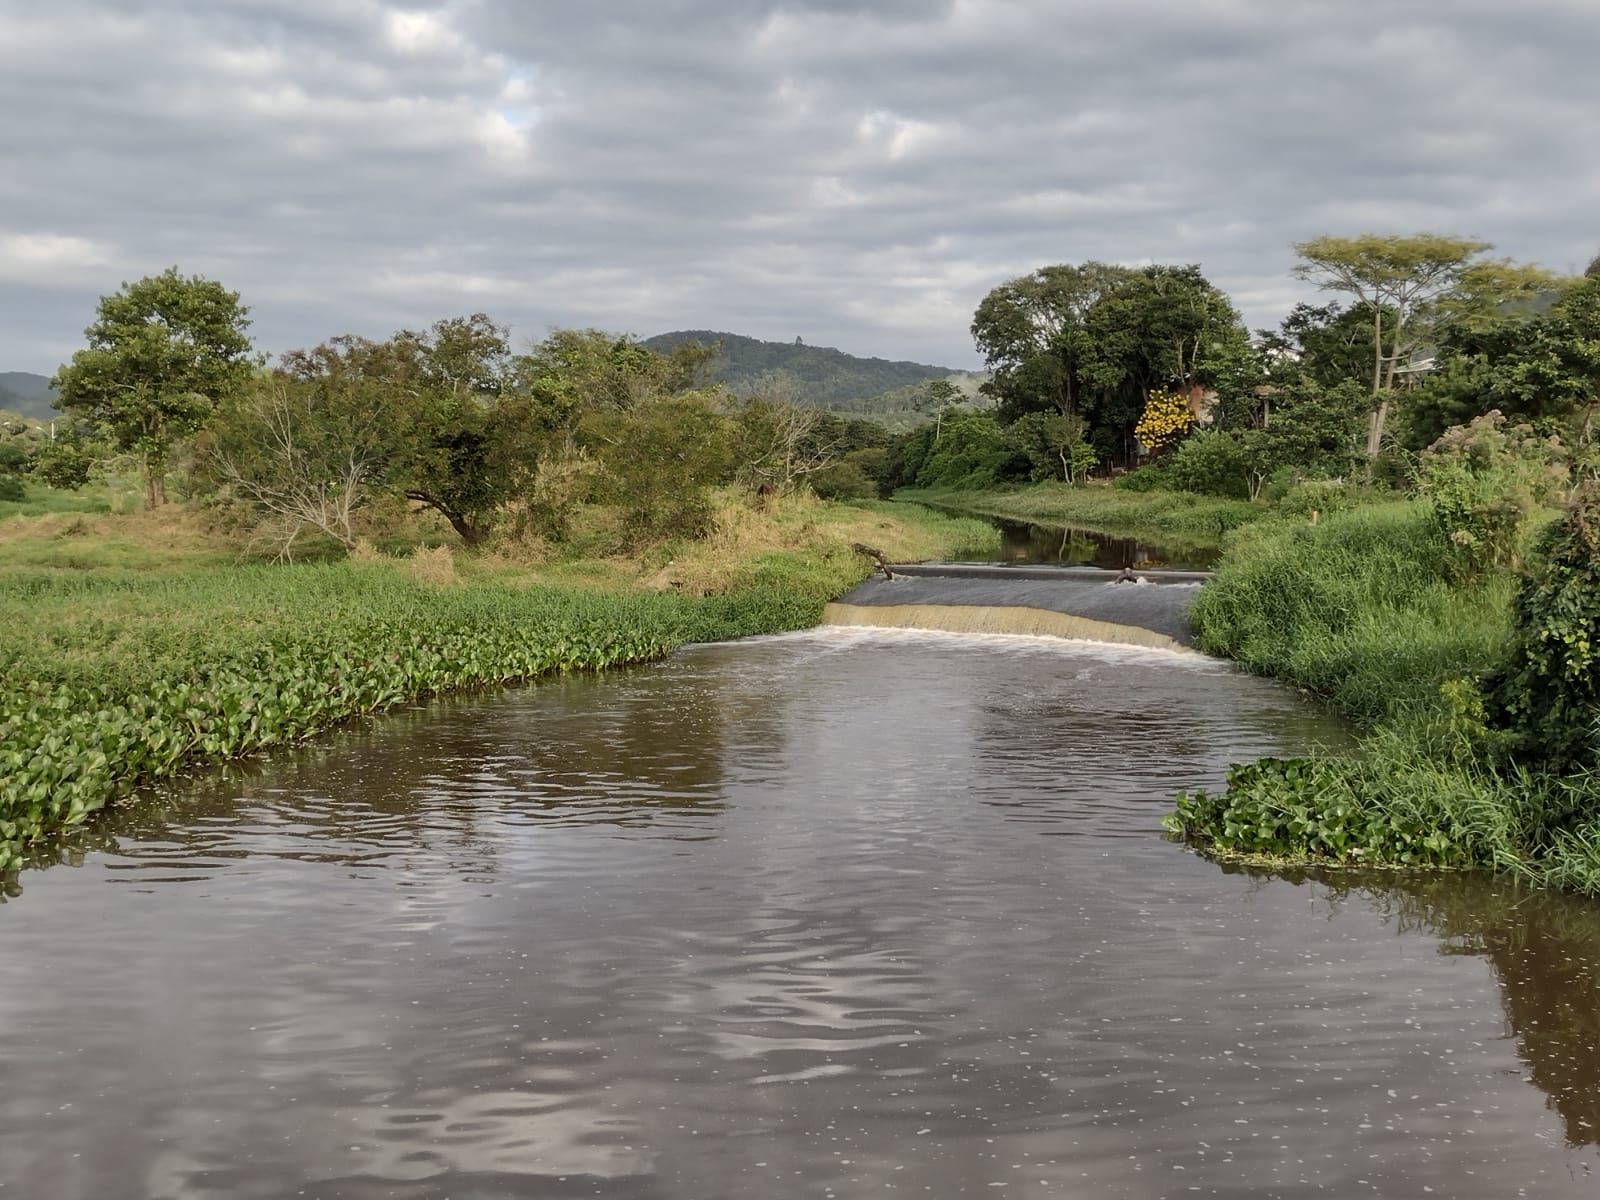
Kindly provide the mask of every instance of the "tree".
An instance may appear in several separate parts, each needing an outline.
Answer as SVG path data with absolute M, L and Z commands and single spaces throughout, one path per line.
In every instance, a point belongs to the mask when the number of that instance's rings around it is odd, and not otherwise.
M 997 399 L 999 421 L 1008 425 L 1028 413 L 1045 412 L 1088 419 L 1087 439 L 1100 457 L 1123 462 L 1134 457 L 1134 430 L 1152 391 L 1171 388 L 1188 397 L 1194 389 L 1224 388 L 1247 396 L 1260 376 L 1259 361 L 1229 300 L 1193 266 L 1152 266 L 1138 270 L 1092 262 L 1046 267 L 993 289 L 976 310 L 972 331 L 994 374 L 983 390 Z
M 1527 299 L 1556 281 L 1549 272 L 1504 261 L 1483 261 L 1477 257 L 1494 247 L 1490 243 L 1439 234 L 1390 235 L 1361 234 L 1356 237 L 1316 237 L 1293 246 L 1301 261 L 1293 273 L 1361 300 L 1371 318 L 1371 393 L 1375 398 L 1366 430 L 1366 457 L 1378 459 L 1398 371 L 1429 338 L 1436 338 L 1439 323 L 1484 320 L 1509 302 Z
M 1268 361 L 1270 379 L 1277 384 L 1305 378 L 1327 388 L 1351 380 L 1370 379 L 1374 317 L 1386 337 L 1392 334 L 1392 313 L 1385 308 L 1374 314 L 1369 304 L 1359 301 L 1347 308 L 1336 302 L 1321 306 L 1297 304 L 1274 331 L 1261 331 L 1261 349 Z
M 213 440 L 203 460 L 207 473 L 264 516 L 262 531 L 277 545 L 279 557 L 288 559 L 301 532 L 308 527 L 337 540 L 348 550 L 355 546 L 354 516 L 376 496 L 393 452 L 393 423 L 381 385 L 348 372 L 294 373 L 281 369 L 253 381 L 222 402 L 212 423 Z
M 425 332 L 401 331 L 382 343 L 354 336 L 337 337 L 312 349 L 287 353 L 273 373 L 220 407 L 213 424 L 212 476 L 282 525 L 284 545 L 292 545 L 296 529 L 308 524 L 350 546 L 354 540 L 351 517 L 372 498 L 382 494 L 405 498 L 440 513 L 469 547 L 483 544 L 510 503 L 526 497 L 549 450 L 568 436 L 576 410 L 551 390 L 537 391 L 530 376 L 510 355 L 505 332 L 483 314 L 438 321 Z
M 1026 455 L 1033 466 L 1035 475 L 1042 478 L 1058 477 L 1068 483 L 1083 483 L 1098 460 L 1094 450 L 1086 441 L 1087 423 L 1081 416 L 1042 412 L 1035 412 L 1022 415 L 1003 430 L 1003 439 L 1006 444 Z
M 1240 435 L 1249 473 L 1249 496 L 1254 499 L 1267 479 L 1286 466 L 1302 477 L 1340 478 L 1352 470 L 1360 454 L 1361 425 L 1365 407 L 1365 391 L 1361 383 L 1349 380 L 1332 387 L 1322 387 L 1309 379 L 1279 389 L 1260 427 L 1243 431 Z
M 144 278 L 100 299 L 97 320 L 84 331 L 90 344 L 56 373 L 57 406 L 103 430 L 119 449 L 139 454 L 144 466 L 147 507 L 156 508 L 165 502 L 165 472 L 174 443 L 199 431 L 218 400 L 246 381 L 252 369 L 247 313 L 237 294 L 205 278 L 180 276 L 174 266 L 159 275 Z
M 1089 261 L 1079 266 L 1061 264 L 1043 267 L 1029 275 L 1013 279 L 991 290 L 976 309 L 971 331 L 994 376 L 982 389 L 999 401 L 1002 420 L 1009 421 L 1026 412 L 1053 409 L 1063 415 L 1077 414 L 1083 400 L 1081 373 L 1092 344 L 1086 324 L 1090 309 L 1135 276 L 1130 268 Z
M 1582 446 L 1593 440 L 1595 410 L 1600 401 L 1600 278 L 1585 278 L 1564 288 L 1547 312 L 1539 313 L 1525 306 L 1509 306 L 1493 315 L 1481 312 L 1445 330 L 1440 351 L 1441 369 L 1420 388 L 1411 407 L 1411 439 L 1418 447 L 1433 441 L 1452 425 L 1463 424 L 1495 408 L 1509 417 L 1552 427 L 1564 426 L 1572 443 Z
M 1233 390 L 1249 389 L 1257 372 L 1253 368 L 1257 358 L 1244 327 L 1227 296 L 1207 281 L 1197 266 L 1156 266 L 1147 267 L 1095 304 L 1084 322 L 1092 343 L 1082 374 L 1096 396 L 1091 409 L 1095 441 L 1117 460 L 1130 461 L 1135 454 L 1135 429 L 1153 392 L 1171 389 L 1186 399 L 1197 392 L 1203 394 L 1225 377 Z
M 32 473 L 51 487 L 64 490 L 74 490 L 83 486 L 87 482 L 94 467 L 94 458 L 79 431 L 70 422 L 61 422 L 65 427 L 51 440 L 44 443 L 35 455 L 32 465 Z

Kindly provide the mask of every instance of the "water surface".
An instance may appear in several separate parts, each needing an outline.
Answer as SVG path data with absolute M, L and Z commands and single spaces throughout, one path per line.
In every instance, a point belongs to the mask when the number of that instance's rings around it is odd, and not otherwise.
M 438 704 L 390 717 L 118 815 L 80 865 L 29 872 L 0 914 L 0 1197 L 634 1197 L 645 1200 L 745 1197 L 1594 1196 L 1595 1180 L 1598 920 L 1594 906 L 1517 893 L 1477 879 L 1331 884 L 1227 872 L 1156 836 L 1172 790 L 1218 781 L 1229 762 L 1344 736 L 1294 692 L 1196 656 L 1020 638 L 828 630 L 685 651 L 657 666 Z

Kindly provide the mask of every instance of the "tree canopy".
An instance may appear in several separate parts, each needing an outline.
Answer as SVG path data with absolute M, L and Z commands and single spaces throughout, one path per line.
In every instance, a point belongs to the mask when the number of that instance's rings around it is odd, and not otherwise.
M 1195 389 L 1247 386 L 1254 373 L 1248 334 L 1228 298 L 1195 267 L 1155 265 L 1138 269 L 1093 262 L 1045 267 L 994 288 L 978 305 L 971 330 L 994 375 L 983 389 L 997 399 L 1000 423 L 1009 425 L 1034 412 L 1085 420 L 1084 437 L 1101 461 L 1130 463 L 1137 454 L 1135 431 L 1153 394 L 1173 390 L 1186 397 Z M 1064 427 L 1045 439 L 1056 443 L 1055 455 L 1072 440 L 1061 437 Z
M 153 508 L 165 502 L 165 472 L 173 444 L 199 430 L 218 400 L 246 382 L 253 368 L 247 313 L 237 294 L 202 276 L 184 277 L 171 267 L 160 275 L 143 278 L 100 300 L 95 321 L 84 331 L 89 344 L 53 377 L 58 407 L 106 433 L 119 449 L 139 454 L 144 466 L 147 504 Z

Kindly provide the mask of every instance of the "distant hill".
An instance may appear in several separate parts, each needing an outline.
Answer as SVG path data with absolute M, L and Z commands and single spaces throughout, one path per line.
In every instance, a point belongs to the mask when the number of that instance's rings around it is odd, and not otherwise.
M 61 415 L 50 406 L 53 394 L 46 376 L 22 372 L 0 372 L 0 410 L 6 410 L 30 418 L 47 421 Z
M 687 343 L 721 344 L 721 352 L 711 371 L 712 378 L 734 391 L 751 390 L 778 376 L 793 389 L 794 399 L 820 407 L 853 412 L 883 412 L 880 400 L 887 393 L 900 393 L 910 397 L 922 383 L 946 379 L 956 382 L 980 378 L 967 372 L 925 364 L 854 356 L 832 348 L 766 341 L 724 332 L 689 330 L 661 334 L 645 340 L 644 345 L 662 353 Z

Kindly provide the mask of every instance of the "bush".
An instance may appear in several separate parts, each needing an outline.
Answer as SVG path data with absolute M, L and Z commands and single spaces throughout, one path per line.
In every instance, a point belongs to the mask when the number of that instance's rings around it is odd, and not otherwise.
M 812 490 L 819 498 L 833 500 L 873 499 L 878 498 L 878 484 L 873 480 L 868 478 L 859 466 L 852 462 L 843 461 L 833 463 L 807 477 Z
M 1464 590 L 1452 585 L 1446 571 L 1446 549 L 1424 505 L 1396 502 L 1334 514 L 1317 525 L 1284 522 L 1246 527 L 1230 544 L 1217 578 L 1203 589 L 1189 610 L 1202 649 L 1236 659 L 1251 670 L 1289 679 L 1329 699 L 1344 714 L 1372 726 L 1410 704 L 1434 704 L 1439 686 L 1449 678 L 1477 675 L 1495 664 L 1506 635 L 1510 588 L 1502 582 Z
M 1542 500 L 1560 493 L 1567 480 L 1564 452 L 1556 439 L 1539 439 L 1528 424 L 1508 427 L 1498 409 L 1453 428 L 1424 451 L 1418 465 L 1418 493 L 1430 502 L 1435 522 L 1452 548 L 1452 565 L 1458 573 L 1471 578 L 1489 569 L 1517 565 L 1530 522 Z
M 1517 734 L 1523 753 L 1556 770 L 1600 767 L 1600 483 L 1588 481 L 1581 486 L 1569 515 L 1547 533 L 1536 551 L 1532 568 L 1525 574 L 1514 608 L 1514 639 L 1506 663 L 1490 685 L 1498 720 Z
M 1137 468 L 1113 480 L 1113 486 L 1120 490 L 1138 493 L 1147 493 L 1168 490 L 1173 487 L 1167 472 L 1160 463 L 1152 463 Z
M 1236 435 L 1228 431 L 1206 430 L 1187 438 L 1166 460 L 1166 473 L 1170 486 L 1182 491 L 1238 499 L 1248 499 L 1250 471 L 1245 447 Z

